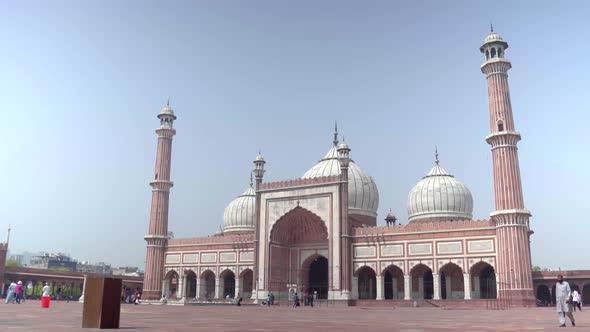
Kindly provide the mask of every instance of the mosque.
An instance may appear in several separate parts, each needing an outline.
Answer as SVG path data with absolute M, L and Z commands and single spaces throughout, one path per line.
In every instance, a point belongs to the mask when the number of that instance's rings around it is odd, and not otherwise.
M 490 131 L 484 139 L 491 145 L 495 201 L 495 209 L 487 220 L 473 220 L 473 197 L 467 186 L 443 167 L 436 156 L 432 167 L 409 192 L 407 201 L 408 221 L 402 225 L 391 212 L 386 218 L 387 226 L 376 226 L 379 195 L 377 184 L 351 157 L 351 148 L 339 139 L 336 128 L 324 157 L 299 178 L 274 182 L 264 182 L 265 160 L 260 153 L 253 161 L 253 178 L 243 193 L 228 204 L 224 210 L 222 231 L 209 237 L 171 239 L 168 235 L 169 194 L 173 184 L 170 177 L 172 139 L 176 132 L 173 125 L 177 117 L 168 104 L 158 114 L 159 121 L 156 159 L 148 235 L 143 299 L 184 303 L 192 301 L 213 301 L 240 296 L 253 301 L 264 300 L 271 291 L 278 300 L 289 300 L 295 292 L 350 305 L 360 300 L 434 301 L 492 299 L 509 299 L 513 305 L 531 306 L 535 300 L 531 267 L 529 211 L 524 206 L 517 148 L 521 136 L 516 130 L 512 112 L 507 73 L 512 63 L 504 56 L 509 44 L 492 30 L 479 48 L 485 59 L 481 67 L 488 85 Z

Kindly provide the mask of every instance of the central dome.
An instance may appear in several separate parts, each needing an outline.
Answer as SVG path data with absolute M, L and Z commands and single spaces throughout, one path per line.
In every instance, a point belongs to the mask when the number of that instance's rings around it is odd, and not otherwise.
M 437 155 L 435 165 L 423 179 L 415 185 L 408 195 L 407 209 L 409 222 L 424 222 L 454 220 L 468 220 L 472 219 L 473 204 L 473 198 L 468 188 L 462 183 L 440 166 Z
M 353 224 L 366 224 L 370 224 L 374 225 L 376 222 L 377 211 L 379 202 L 379 194 L 374 180 L 368 175 L 351 159 L 349 166 L 348 173 L 348 204 L 349 214 L 353 220 Z M 337 132 L 335 132 L 333 145 L 322 159 L 302 176 L 303 179 L 315 178 L 327 176 L 333 176 L 340 175 L 340 164 L 338 160 L 337 144 L 338 146 Z

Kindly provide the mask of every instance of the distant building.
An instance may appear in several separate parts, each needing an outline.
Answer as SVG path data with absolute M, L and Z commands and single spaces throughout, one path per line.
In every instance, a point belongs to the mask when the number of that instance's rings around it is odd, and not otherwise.
M 44 255 L 40 256 L 33 257 L 30 262 L 29 267 L 33 268 L 42 269 L 58 270 L 75 272 L 76 268 L 77 262 L 70 257 L 66 255 L 61 253 L 53 254 L 45 253 Z
M 96 264 L 92 264 L 88 262 L 84 261 L 82 262 L 78 262 L 76 266 L 76 268 L 78 272 L 87 273 L 92 273 L 110 275 L 112 274 L 112 269 L 110 264 L 107 264 L 103 262 L 100 262 Z
M 24 256 L 19 254 L 9 255 L 9 260 L 11 260 L 15 261 L 22 266 L 23 264 L 24 266 Z
M 113 275 L 132 276 L 136 276 L 140 277 L 143 276 L 143 272 L 140 271 L 138 267 L 118 267 L 120 268 L 115 268 L 111 271 Z

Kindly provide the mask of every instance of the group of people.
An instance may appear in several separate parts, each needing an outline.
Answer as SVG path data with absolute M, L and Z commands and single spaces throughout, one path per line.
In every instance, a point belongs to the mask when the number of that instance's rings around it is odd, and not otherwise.
M 559 318 L 560 327 L 566 327 L 566 316 L 568 317 L 572 325 L 572 326 L 576 326 L 575 319 L 573 315 L 573 311 L 575 312 L 577 307 L 581 312 L 581 304 L 582 300 L 581 295 L 577 290 L 571 290 L 569 283 L 563 280 L 563 276 L 560 274 L 557 278 L 558 280 L 555 287 L 556 303 L 556 307 Z
M 141 294 L 138 287 L 133 293 L 132 295 L 131 290 L 131 288 L 127 287 L 124 290 L 124 302 L 129 303 L 133 303 L 136 305 L 140 303 Z
M 305 296 L 303 300 L 304 306 L 309 306 L 314 307 L 314 295 L 311 293 L 310 293 L 306 296 Z M 293 307 L 297 307 L 300 306 L 300 302 L 301 300 L 298 294 L 295 291 L 293 298 Z
M 5 300 L 5 304 L 12 303 L 19 304 L 25 300 L 25 292 L 22 281 L 18 281 L 17 283 L 13 282 L 8 286 L 7 295 Z M 48 283 L 46 283 L 42 289 L 42 296 L 50 296 L 50 288 Z

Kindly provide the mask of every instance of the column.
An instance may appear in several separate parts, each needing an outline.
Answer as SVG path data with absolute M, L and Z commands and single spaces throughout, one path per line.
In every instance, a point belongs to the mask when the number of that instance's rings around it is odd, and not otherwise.
M 423 277 L 421 276 L 419 277 L 418 278 L 418 298 L 420 299 L 424 299 L 424 284 Z
M 378 275 L 377 277 L 376 275 L 376 300 L 383 300 L 384 298 L 384 279 L 382 276 Z
M 357 299 L 359 298 L 358 289 L 358 277 L 353 276 L 352 279 L 352 297 L 353 299 Z
M 166 279 L 163 279 L 162 282 L 162 291 L 161 298 L 168 297 L 168 283 Z
M 404 300 L 411 300 L 411 291 L 412 287 L 411 282 L 411 276 L 409 275 L 404 275 Z
M 201 290 L 201 278 L 197 277 L 196 280 L 196 293 L 195 297 L 198 299 L 202 297 Z
M 398 299 L 398 282 L 396 277 L 392 278 L 392 298 L 394 299 Z
M 224 279 L 216 278 L 215 281 L 215 298 L 217 299 L 221 299 L 223 295 L 223 285 L 221 284 L 223 280 Z
M 470 300 L 471 298 L 471 278 L 469 273 L 465 273 L 463 274 L 464 278 L 464 299 L 466 300 Z
M 184 283 L 185 277 L 184 275 L 179 278 L 179 281 L 177 289 L 176 297 L 179 298 L 183 298 L 184 296 Z
M 235 292 L 234 297 L 237 298 L 238 298 L 239 295 L 241 295 L 242 289 L 241 290 L 242 282 L 242 278 L 241 278 L 237 276 L 235 278 Z
M 451 284 L 452 276 L 448 275 L 450 276 L 446 276 L 445 280 L 446 294 L 446 298 L 448 299 L 452 299 L 452 289 Z
M 433 299 L 436 300 L 440 300 L 441 298 L 440 278 L 440 275 L 438 274 L 433 274 Z
M 4 297 L 2 296 L 4 296 L 4 292 L 5 284 L 6 283 L 2 282 L 0 292 L 0 296 Z

